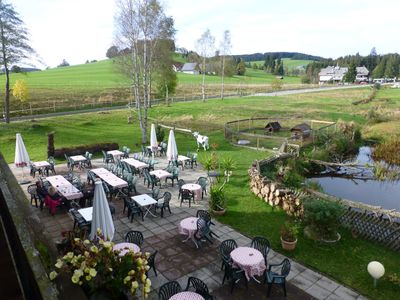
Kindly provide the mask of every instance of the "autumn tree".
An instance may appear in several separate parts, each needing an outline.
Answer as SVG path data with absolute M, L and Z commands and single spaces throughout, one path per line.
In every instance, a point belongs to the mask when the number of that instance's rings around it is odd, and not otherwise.
M 28 32 L 25 27 L 24 22 L 20 19 L 19 15 L 15 10 L 12 4 L 6 3 L 2 0 L 0 0 L 0 41 L 1 45 L 0 52 L 0 60 L 1 64 L 4 68 L 5 76 L 5 87 L 4 110 L 5 123 L 10 123 L 10 69 L 11 65 L 29 57 L 34 51 L 29 45 Z
M 27 86 L 25 81 L 23 80 L 16 80 L 15 84 L 13 85 L 12 92 L 14 98 L 22 102 L 23 103 L 27 101 L 29 97 L 28 87 Z
M 224 31 L 223 38 L 220 45 L 221 68 L 221 98 L 223 101 L 224 97 L 224 81 L 226 65 L 226 56 L 229 55 L 232 47 L 231 40 L 231 38 L 229 30 L 225 30 L 227 31 Z
M 236 74 L 241 76 L 245 75 L 246 69 L 246 67 L 245 63 L 241 58 L 237 65 L 236 70 Z
M 202 83 L 201 87 L 202 93 L 202 97 L 203 103 L 205 100 L 205 75 L 207 71 L 207 66 L 208 58 L 214 54 L 214 49 L 215 39 L 211 34 L 210 30 L 208 29 L 207 29 L 196 42 L 196 47 L 202 60 L 200 67 L 202 75 Z
M 116 31 L 115 44 L 119 49 L 123 49 L 123 55 L 118 56 L 116 60 L 120 70 L 131 79 L 131 90 L 138 116 L 139 125 L 141 130 L 142 139 L 142 143 L 147 143 L 148 111 L 151 106 L 151 88 L 155 73 L 156 55 L 157 48 L 160 41 L 169 40 L 173 40 L 175 31 L 172 18 L 165 15 L 163 7 L 158 0 L 119 0 L 116 19 Z M 168 69 L 173 67 L 168 65 Z

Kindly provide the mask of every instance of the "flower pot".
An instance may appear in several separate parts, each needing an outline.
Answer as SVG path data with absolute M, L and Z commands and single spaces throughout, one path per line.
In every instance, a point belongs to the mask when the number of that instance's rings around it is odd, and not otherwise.
M 337 242 L 341 239 L 341 236 L 338 232 L 337 234 L 337 238 L 332 240 L 328 240 L 323 238 L 321 238 L 321 242 L 328 244 L 333 244 Z
M 226 211 L 225 209 L 221 210 L 213 210 L 213 214 L 219 216 L 224 215 Z
M 289 251 L 293 251 L 295 248 L 297 243 L 297 239 L 293 242 L 286 241 L 282 239 L 282 237 L 279 239 L 281 240 L 281 244 L 283 249 Z

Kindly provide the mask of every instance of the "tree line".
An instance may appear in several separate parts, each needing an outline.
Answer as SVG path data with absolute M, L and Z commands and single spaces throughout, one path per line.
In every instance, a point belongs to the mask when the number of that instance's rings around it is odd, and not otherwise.
M 305 75 L 301 78 L 303 83 L 314 83 L 318 82 L 319 78 L 318 74 L 322 68 L 326 68 L 328 66 L 333 66 L 338 65 L 341 67 L 348 67 L 350 74 L 346 76 L 345 80 L 349 82 L 354 82 L 353 77 L 355 78 L 354 72 L 356 67 L 364 66 L 369 70 L 371 78 L 392 78 L 400 76 L 400 55 L 397 53 L 393 53 L 381 55 L 378 55 L 375 47 L 371 49 L 370 54 L 366 56 L 362 56 L 358 53 L 354 55 L 349 55 L 337 58 L 338 59 L 325 59 L 311 63 L 307 66 Z

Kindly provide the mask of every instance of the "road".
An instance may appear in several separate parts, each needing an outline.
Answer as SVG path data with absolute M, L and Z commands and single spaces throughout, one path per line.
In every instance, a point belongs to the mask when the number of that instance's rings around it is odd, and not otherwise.
M 57 112 L 25 116 L 16 117 L 12 117 L 10 121 L 19 121 L 45 118 L 70 115 L 86 113 L 117 110 L 128 108 L 125 105 L 123 106 L 108 107 L 89 109 L 80 110 Z M 323 87 L 305 89 L 301 89 L 287 90 L 265 93 L 258 93 L 246 96 L 246 97 L 261 96 L 265 97 L 278 96 L 290 95 L 295 94 L 310 93 L 324 91 L 346 89 L 351 89 L 365 87 L 370 85 L 351 85 L 347 86 Z M 4 122 L 4 120 L 0 118 L 0 122 Z M 175 100 L 176 103 L 181 101 Z M 187 102 L 192 102 L 190 101 L 184 101 Z

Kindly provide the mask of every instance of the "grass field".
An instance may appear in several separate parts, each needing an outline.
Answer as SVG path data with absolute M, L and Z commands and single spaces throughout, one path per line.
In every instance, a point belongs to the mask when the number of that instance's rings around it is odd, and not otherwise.
M 289 58 L 283 58 L 282 60 L 285 68 L 286 66 L 289 70 L 290 71 L 295 68 L 301 66 L 307 67 L 306 66 L 310 63 L 314 61 L 310 60 L 293 60 Z M 264 63 L 264 61 L 254 61 L 249 63 L 251 63 L 251 64 L 255 63 L 258 65 L 263 65 Z
M 176 103 L 170 107 L 162 106 L 154 107 L 149 115 L 160 122 L 198 130 L 203 134 L 208 134 L 211 143 L 217 144 L 219 157 L 232 156 L 238 165 L 227 188 L 227 213 L 219 220 L 250 236 L 260 235 L 268 237 L 272 244 L 272 248 L 280 251 L 279 229 L 285 218 L 284 212 L 272 208 L 256 197 L 250 192 L 247 171 L 253 160 L 265 158 L 269 153 L 240 148 L 230 145 L 223 137 L 223 125 L 226 121 L 255 116 L 296 116 L 304 118 L 322 119 L 335 121 L 341 119 L 348 121 L 353 120 L 361 126 L 365 134 L 379 138 L 390 138 L 386 133 L 396 128 L 398 135 L 400 130 L 399 119 L 396 113 L 400 111 L 400 90 L 387 89 L 379 91 L 377 98 L 370 103 L 355 106 L 350 103 L 355 100 L 364 99 L 370 92 L 369 88 L 350 90 L 342 90 L 275 97 L 249 97 L 220 100 L 210 100 L 206 102 Z M 397 299 L 400 292 L 400 287 L 395 285 L 388 280 L 388 275 L 395 273 L 399 275 L 400 254 L 361 239 L 354 239 L 347 230 L 341 229 L 342 240 L 336 245 L 328 246 L 313 242 L 300 235 L 297 249 L 292 253 L 285 254 L 354 288 L 372 299 Z M 140 136 L 137 124 L 126 124 L 127 111 L 117 111 L 109 113 L 98 113 L 52 118 L 35 121 L 17 122 L 8 125 L 0 123 L 0 150 L 11 164 L 14 155 L 15 133 L 21 132 L 32 160 L 42 160 L 46 158 L 47 132 L 55 131 L 55 147 L 78 145 L 101 142 L 118 142 L 120 146 L 126 145 L 139 151 Z M 378 282 L 378 288 L 374 289 L 369 275 L 366 271 L 367 263 L 373 260 L 380 260 L 386 268 L 386 275 Z M 377 108 L 393 112 L 389 121 L 377 124 L 368 124 L 366 117 L 368 110 Z M 194 151 L 196 145 L 193 137 L 176 132 L 178 150 L 184 153 L 188 150 Z M 201 151 L 198 159 L 203 162 L 208 154 Z

